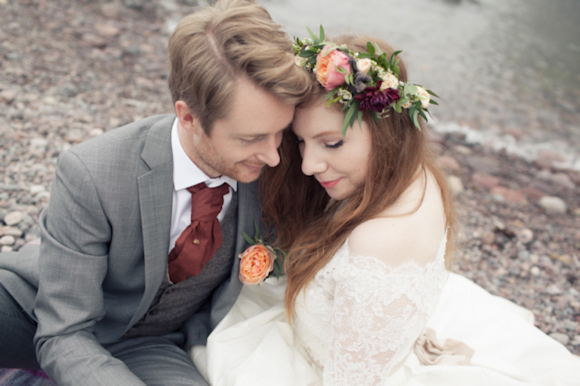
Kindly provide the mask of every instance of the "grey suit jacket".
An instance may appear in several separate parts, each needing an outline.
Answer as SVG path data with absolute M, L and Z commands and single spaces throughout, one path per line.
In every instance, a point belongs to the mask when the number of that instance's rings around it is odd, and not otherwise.
M 140 382 L 122 362 L 112 357 L 101 345 L 115 342 L 146 313 L 165 275 L 172 209 L 173 165 L 170 136 L 174 115 L 151 117 L 112 131 L 73 147 L 59 157 L 49 207 L 40 215 L 42 246 L 26 246 L 18 253 L 1 254 L 0 259 L 0 280 L 30 316 L 39 323 L 35 339 L 38 359 L 43 369 L 61 384 L 132 384 Z M 225 315 L 234 303 L 241 289 L 238 277 L 239 259 L 235 259 L 231 277 L 214 292 L 211 308 L 197 313 L 184 325 L 189 345 L 205 343 L 208 334 Z M 238 184 L 238 236 L 236 242 L 236 254 L 241 252 L 246 243 L 241 235 L 242 230 L 253 235 L 254 220 L 261 218 L 255 184 Z

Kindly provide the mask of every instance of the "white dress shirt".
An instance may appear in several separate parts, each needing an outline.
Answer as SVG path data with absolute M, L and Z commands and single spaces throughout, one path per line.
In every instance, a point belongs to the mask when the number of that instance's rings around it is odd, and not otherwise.
M 173 181 L 174 185 L 172 205 L 172 216 L 171 220 L 169 253 L 173 248 L 177 239 L 183 231 L 191 222 L 191 195 L 187 190 L 188 187 L 204 182 L 210 187 L 214 188 L 226 183 L 229 185 L 229 192 L 224 197 L 224 203 L 222 209 L 218 215 L 218 219 L 221 223 L 228 209 L 232 198 L 232 192 L 237 189 L 237 181 L 227 176 L 221 176 L 217 178 L 210 178 L 187 156 L 180 142 L 178 134 L 178 120 L 175 119 L 172 129 L 171 138 L 171 142 L 173 157 Z

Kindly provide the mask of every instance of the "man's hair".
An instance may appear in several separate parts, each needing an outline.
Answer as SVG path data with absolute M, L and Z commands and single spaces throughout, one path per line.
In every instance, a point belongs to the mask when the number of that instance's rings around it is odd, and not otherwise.
M 236 76 L 245 76 L 257 86 L 279 98 L 282 102 L 290 105 L 300 103 L 309 92 L 311 87 L 307 72 L 295 65 L 292 50 L 292 43 L 287 36 L 271 18 L 268 12 L 262 7 L 246 0 L 221 0 L 212 7 L 208 7 L 187 16 L 179 24 L 170 39 L 168 48 L 170 64 L 168 81 L 173 103 L 183 100 L 200 121 L 205 133 L 209 135 L 214 122 L 218 119 L 226 117 L 231 106 Z

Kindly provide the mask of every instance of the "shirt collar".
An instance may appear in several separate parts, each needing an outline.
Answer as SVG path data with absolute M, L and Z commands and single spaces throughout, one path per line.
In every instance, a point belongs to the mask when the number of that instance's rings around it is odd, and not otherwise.
M 210 187 L 216 187 L 225 183 L 237 191 L 237 181 L 230 177 L 223 175 L 216 178 L 211 178 L 204 173 L 186 154 L 180 142 L 178 134 L 178 119 L 176 118 L 172 126 L 171 141 L 174 167 L 173 168 L 173 175 L 174 189 L 178 191 L 200 183 L 204 182 Z

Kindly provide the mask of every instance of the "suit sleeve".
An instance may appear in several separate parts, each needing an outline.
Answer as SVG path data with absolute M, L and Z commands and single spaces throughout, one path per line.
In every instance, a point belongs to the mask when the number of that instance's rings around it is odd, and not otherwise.
M 111 356 L 109 352 L 99 344 L 93 332 L 93 325 L 105 316 L 102 285 L 108 266 L 108 248 L 112 230 L 100 203 L 97 190 L 86 167 L 75 154 L 68 152 L 59 157 L 49 207 L 42 213 L 40 221 L 42 243 L 39 261 L 39 288 L 34 310 L 38 325 L 35 341 L 38 360 L 44 371 L 60 385 L 140 385 L 145 384 L 135 376 L 123 362 Z

